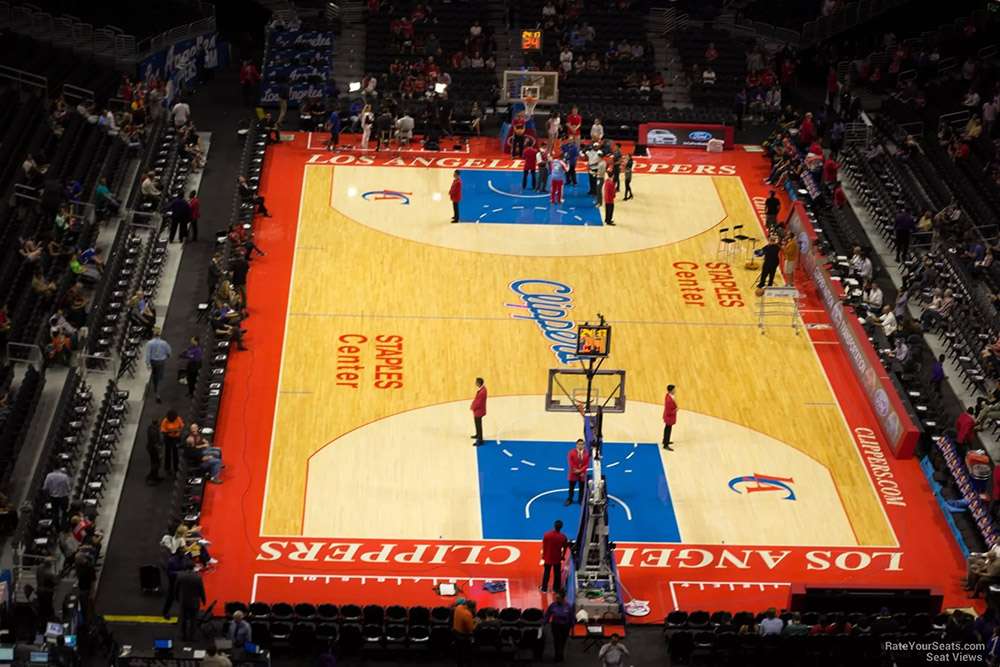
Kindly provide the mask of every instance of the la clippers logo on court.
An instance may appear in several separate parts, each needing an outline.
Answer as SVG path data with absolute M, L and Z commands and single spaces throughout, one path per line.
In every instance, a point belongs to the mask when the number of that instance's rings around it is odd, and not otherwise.
M 782 499 L 792 501 L 796 500 L 796 494 L 790 485 L 795 482 L 793 478 L 785 478 L 755 473 L 750 476 L 742 476 L 731 479 L 728 484 L 729 488 L 738 493 L 747 493 L 784 491 L 788 494 Z M 742 491 L 736 486 L 746 484 Z
M 394 200 L 399 201 L 401 205 L 409 205 L 411 192 L 406 192 L 390 190 L 367 191 L 360 196 L 366 201 L 381 201 Z
M 519 298 L 522 303 L 506 304 L 510 308 L 520 309 L 512 314 L 512 318 L 521 320 L 525 319 L 534 321 L 542 332 L 544 337 L 552 343 L 551 348 L 561 364 L 574 364 L 580 359 L 576 356 L 577 344 L 576 324 L 567 312 L 573 307 L 571 297 L 567 296 L 574 291 L 569 286 L 558 282 L 541 279 L 523 279 L 511 283 L 510 288 Z

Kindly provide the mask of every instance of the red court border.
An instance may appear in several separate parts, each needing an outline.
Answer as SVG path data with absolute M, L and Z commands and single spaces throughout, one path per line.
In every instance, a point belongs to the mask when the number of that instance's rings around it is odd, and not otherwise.
M 520 607 L 545 605 L 548 598 L 536 590 L 539 543 L 531 541 L 388 541 L 289 537 L 263 538 L 259 532 L 279 376 L 304 167 L 316 154 L 305 149 L 304 138 L 268 150 L 260 188 L 274 217 L 257 219 L 256 241 L 268 254 L 254 260 L 248 283 L 250 314 L 246 352 L 231 353 L 217 435 L 227 460 L 223 485 L 207 489 L 202 521 L 220 565 L 205 578 L 210 600 L 249 600 L 253 592 L 262 600 L 448 604 L 431 590 L 434 581 L 456 578 L 481 605 L 496 606 L 506 598 L 482 590 L 483 579 L 508 578 L 511 603 Z M 652 614 L 635 622 L 659 623 L 673 605 L 734 610 L 786 605 L 790 584 L 881 586 L 931 586 L 943 591 L 946 606 L 968 606 L 960 586 L 965 564 L 916 461 L 895 461 L 882 441 L 874 415 L 832 330 L 808 332 L 851 430 L 870 441 L 858 451 L 879 467 L 877 474 L 866 464 L 874 486 L 891 478 L 906 505 L 883 505 L 899 542 L 898 546 L 849 548 L 619 543 L 617 554 L 623 583 L 633 597 L 651 601 Z M 650 172 L 675 159 L 664 173 L 692 173 L 701 165 L 735 165 L 759 217 L 766 187 L 760 184 L 768 169 L 762 156 L 738 149 L 717 155 L 684 150 L 644 162 Z M 448 156 L 440 168 L 472 167 L 517 168 L 486 140 L 479 141 L 470 155 Z M 799 273 L 799 288 L 806 293 L 807 321 L 827 323 L 815 290 Z M 408 584 L 417 576 L 425 587 Z

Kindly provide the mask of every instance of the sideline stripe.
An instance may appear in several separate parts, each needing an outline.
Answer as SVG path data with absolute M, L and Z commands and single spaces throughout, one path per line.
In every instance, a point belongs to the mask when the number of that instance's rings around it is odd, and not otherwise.
M 177 618 L 175 617 L 165 618 L 161 616 L 143 615 L 104 615 L 105 621 L 119 623 L 137 623 L 152 624 L 169 625 L 176 624 Z

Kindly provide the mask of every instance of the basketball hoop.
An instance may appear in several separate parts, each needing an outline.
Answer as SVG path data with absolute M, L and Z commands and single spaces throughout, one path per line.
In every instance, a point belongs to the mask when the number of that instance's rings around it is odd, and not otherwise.
M 538 101 L 537 97 L 528 95 L 523 98 L 524 109 L 526 116 L 530 118 L 532 116 Z

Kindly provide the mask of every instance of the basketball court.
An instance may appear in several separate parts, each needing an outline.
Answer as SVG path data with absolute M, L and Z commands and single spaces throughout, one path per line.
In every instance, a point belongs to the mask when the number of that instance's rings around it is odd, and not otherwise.
M 274 218 L 259 220 L 257 243 L 268 255 L 253 260 L 249 281 L 248 353 L 233 353 L 217 440 L 227 464 L 223 485 L 210 488 L 203 519 L 220 567 L 207 577 L 210 599 L 449 604 L 433 587 L 451 580 L 483 606 L 544 606 L 550 598 L 539 592 L 541 535 L 558 518 L 574 538 L 581 506 L 566 506 L 566 455 L 583 431 L 579 414 L 545 410 L 549 370 L 578 368 L 575 326 L 603 315 L 615 330 L 606 367 L 625 371 L 625 412 L 604 416 L 603 470 L 607 481 L 611 537 L 626 598 L 649 601 L 652 613 L 635 621 L 659 622 L 672 608 L 758 608 L 786 605 L 791 588 L 803 584 L 940 587 L 947 606 L 963 606 L 963 558 L 915 460 L 895 461 L 812 288 L 797 278 L 803 298 L 799 323 L 758 327 L 755 271 L 746 270 L 743 243 L 720 254 L 720 229 L 741 225 L 744 234 L 760 239 L 766 160 L 739 147 L 720 154 L 678 148 L 636 161 L 632 201 L 617 201 L 614 227 L 605 226 L 582 177 L 561 206 L 522 186 L 520 164 L 502 153 L 496 139 L 474 140 L 463 153 L 323 151 L 321 136 L 301 135 L 269 151 L 261 189 Z M 675 383 L 680 410 L 671 453 L 660 448 L 665 385 Z M 474 378 L 483 377 L 490 392 L 482 448 L 472 446 Z M 464 182 L 460 224 L 452 224 L 448 187 L 457 168 Z M 487 581 L 504 582 L 503 593 L 484 590 Z

